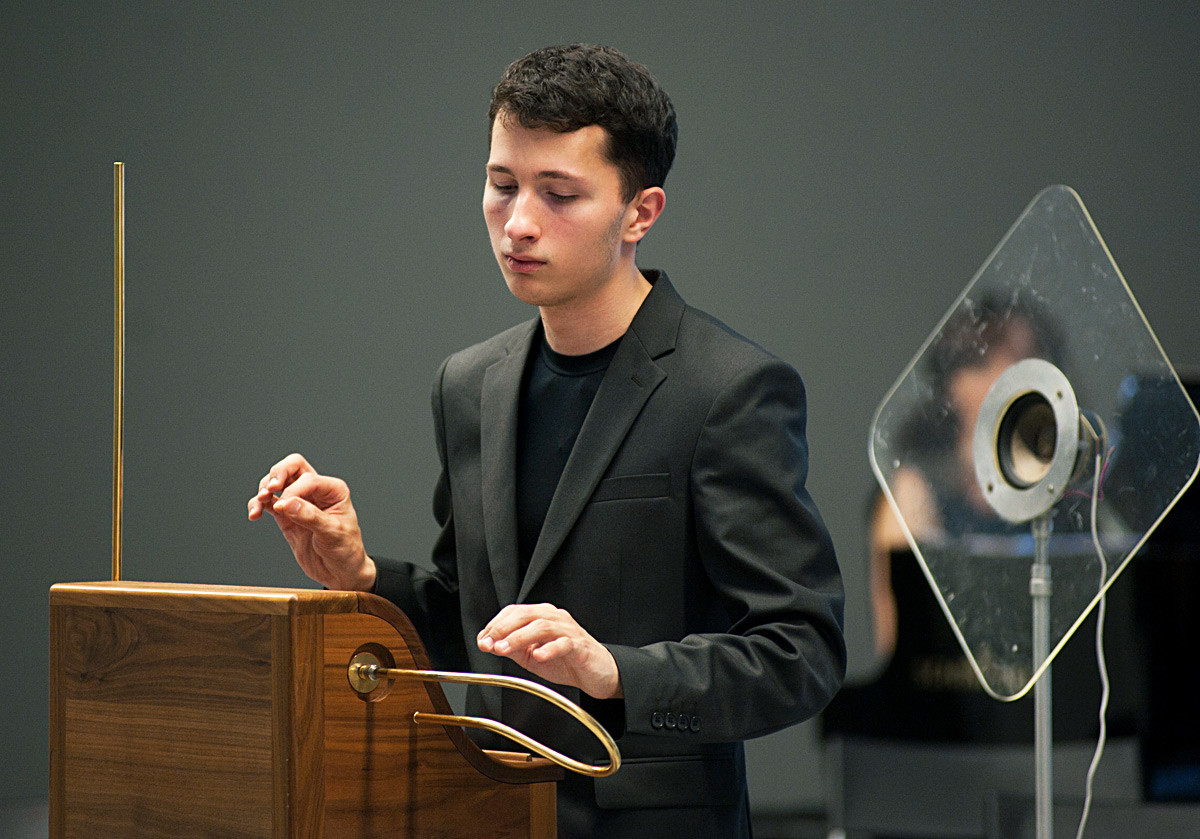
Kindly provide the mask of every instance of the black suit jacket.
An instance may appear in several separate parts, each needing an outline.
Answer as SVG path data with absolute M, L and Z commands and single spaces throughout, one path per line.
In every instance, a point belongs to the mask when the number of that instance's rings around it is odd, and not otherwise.
M 446 359 L 434 384 L 433 409 L 442 468 L 433 508 L 442 530 L 433 553 L 435 571 L 381 562 L 377 591 L 397 603 L 415 621 L 437 666 L 485 672 L 528 673 L 474 647 L 477 631 L 506 604 L 548 602 L 564 609 L 611 650 L 620 670 L 625 699 L 601 703 L 560 687 L 599 716 L 619 738 L 623 768 L 610 778 L 563 784 L 575 801 L 559 799 L 565 819 L 574 805 L 594 809 L 587 831 L 626 836 L 654 835 L 666 825 L 689 836 L 737 835 L 747 807 L 741 741 L 802 721 L 821 710 L 839 687 L 845 670 L 841 582 L 829 536 L 804 485 L 808 466 L 803 384 L 794 369 L 682 300 L 665 275 L 646 271 L 654 285 L 615 353 L 565 467 L 524 579 L 518 577 L 515 473 L 519 388 L 538 321 L 527 322 Z M 468 694 L 470 712 L 494 716 L 574 755 L 600 758 L 587 733 L 525 696 L 486 689 Z

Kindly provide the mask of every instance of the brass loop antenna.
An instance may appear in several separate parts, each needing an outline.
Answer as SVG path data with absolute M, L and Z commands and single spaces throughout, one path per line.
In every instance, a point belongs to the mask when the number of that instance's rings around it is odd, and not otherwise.
M 510 688 L 534 695 L 562 710 L 579 722 L 599 740 L 607 753 L 609 761 L 606 765 L 588 764 L 567 756 L 500 722 L 487 718 L 420 712 L 413 712 L 413 722 L 460 726 L 487 730 L 510 739 L 533 752 L 568 770 L 590 777 L 605 777 L 619 770 L 621 760 L 618 748 L 612 737 L 592 715 L 558 693 L 537 683 L 517 677 L 429 670 L 416 670 L 383 666 L 373 652 L 357 652 L 350 661 L 348 674 L 351 686 L 364 697 L 377 688 L 384 679 L 412 679 L 425 682 L 442 682 Z

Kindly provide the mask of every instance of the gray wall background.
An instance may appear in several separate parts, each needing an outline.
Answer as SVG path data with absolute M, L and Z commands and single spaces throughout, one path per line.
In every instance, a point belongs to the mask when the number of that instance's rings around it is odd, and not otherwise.
M 112 161 L 127 162 L 126 579 L 308 586 L 272 524 L 245 522 L 245 501 L 270 463 L 294 449 L 351 484 L 370 551 L 423 559 L 435 533 L 428 505 L 435 474 L 427 388 L 442 357 L 532 314 L 506 294 L 479 215 L 488 92 L 507 62 L 542 44 L 581 40 L 614 44 L 650 67 L 674 99 L 682 127 L 666 213 L 641 250 L 640 264 L 666 268 L 684 295 L 799 367 L 810 390 L 811 487 L 835 536 L 847 584 L 853 674 L 871 673 L 863 521 L 871 477 L 866 455 L 868 425 L 878 401 L 1035 192 L 1054 182 L 1078 189 L 1168 354 L 1181 368 L 1200 369 L 1196 306 L 1200 234 L 1200 18 L 1195 4 L 909 4 L 537 3 L 221 4 L 6 2 L 0 15 L 0 277 L 0 394 L 0 533 L 5 575 L 0 613 L 0 799 L 45 796 L 47 771 L 47 589 L 53 582 L 109 576 L 112 336 Z M 809 725 L 752 744 L 752 796 L 759 809 L 812 809 L 821 806 L 818 745 Z

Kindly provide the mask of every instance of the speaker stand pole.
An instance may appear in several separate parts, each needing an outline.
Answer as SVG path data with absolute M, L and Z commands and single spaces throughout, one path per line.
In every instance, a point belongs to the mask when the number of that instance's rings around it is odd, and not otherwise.
M 1052 839 L 1053 810 L 1052 781 L 1052 715 L 1051 668 L 1047 667 L 1035 685 L 1036 839 Z M 1052 595 L 1052 583 L 1048 552 L 1049 539 L 1052 529 L 1050 513 L 1044 513 L 1030 523 L 1035 544 L 1035 558 L 1031 570 L 1030 591 L 1032 600 L 1033 662 L 1035 672 L 1048 659 L 1050 642 L 1050 599 Z

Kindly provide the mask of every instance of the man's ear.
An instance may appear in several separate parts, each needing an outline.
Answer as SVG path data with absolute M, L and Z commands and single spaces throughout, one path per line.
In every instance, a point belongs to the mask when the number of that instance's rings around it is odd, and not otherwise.
M 660 216 L 665 206 L 665 191 L 660 187 L 647 187 L 639 192 L 637 196 L 631 201 L 627 211 L 625 228 L 623 234 L 623 241 L 630 243 L 636 243 L 642 239 Z

